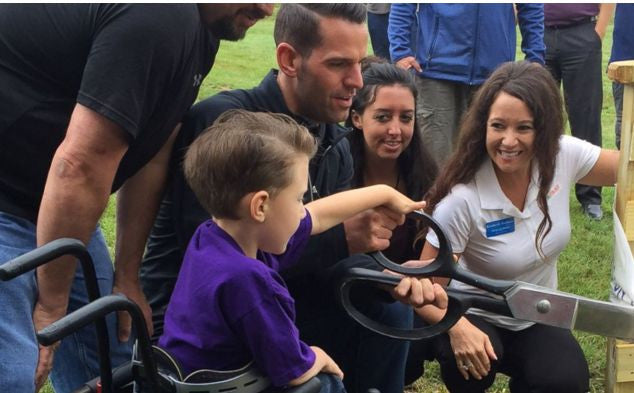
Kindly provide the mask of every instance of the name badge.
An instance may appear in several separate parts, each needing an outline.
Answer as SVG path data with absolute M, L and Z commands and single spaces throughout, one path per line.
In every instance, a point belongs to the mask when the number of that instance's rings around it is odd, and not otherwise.
M 488 238 L 493 237 L 504 234 L 514 232 L 515 228 L 515 223 L 513 217 L 509 217 L 504 219 L 488 222 L 485 224 L 486 230 L 486 237 Z

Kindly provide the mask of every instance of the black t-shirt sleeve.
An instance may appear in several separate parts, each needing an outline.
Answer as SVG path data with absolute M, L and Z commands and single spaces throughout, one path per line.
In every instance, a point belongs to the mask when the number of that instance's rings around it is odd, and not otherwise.
M 96 34 L 90 47 L 77 98 L 79 103 L 97 112 L 118 124 L 134 139 L 146 125 L 148 118 L 176 85 L 182 85 L 191 81 L 182 80 L 181 67 L 184 46 L 188 39 L 196 33 L 198 22 L 192 24 L 192 18 L 197 18 L 191 8 L 177 7 L 157 7 L 149 8 L 138 6 L 136 7 L 124 7 L 104 8 L 94 16 Z M 121 17 L 119 13 L 127 13 L 126 17 Z

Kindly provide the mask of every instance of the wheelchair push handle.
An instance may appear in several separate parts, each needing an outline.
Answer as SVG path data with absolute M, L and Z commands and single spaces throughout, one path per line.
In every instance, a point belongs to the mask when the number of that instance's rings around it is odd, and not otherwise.
M 37 335 L 38 341 L 44 345 L 50 345 L 94 321 L 102 320 L 107 314 L 117 311 L 127 311 L 130 315 L 138 336 L 139 348 L 141 356 L 147 372 L 148 384 L 152 392 L 160 392 L 165 391 L 159 379 L 156 364 L 152 355 L 152 349 L 146 323 L 141 310 L 138 305 L 123 295 L 118 294 L 116 295 L 108 295 L 98 299 L 76 310 L 38 332 Z M 111 380 L 113 376 L 107 375 L 108 379 Z M 112 370 L 108 370 L 109 375 Z
M 79 257 L 86 252 L 84 244 L 80 240 L 69 238 L 62 238 L 50 242 L 40 247 L 36 248 L 5 263 L 0 266 L 0 280 L 7 281 L 36 268 L 52 260 L 64 255 L 70 254 Z
M 86 288 L 89 300 L 93 301 L 99 298 L 100 294 L 93 261 L 84 244 L 80 240 L 71 238 L 61 238 L 52 241 L 4 263 L 0 267 L 0 281 L 8 281 L 37 268 L 64 255 L 71 255 L 77 258 L 80 262 L 83 270 Z M 103 374 L 111 369 L 109 353 L 109 344 L 107 328 L 104 320 L 97 321 L 96 328 L 99 339 L 100 371 Z M 111 384 L 109 379 L 103 379 L 104 391 L 108 391 Z
M 72 255 L 78 259 L 83 269 L 87 292 L 90 301 L 96 300 L 100 295 L 93 261 L 84 244 L 80 240 L 72 238 L 61 238 L 52 241 L 4 263 L 0 267 L 0 280 L 7 281 L 43 265 L 53 260 L 65 255 Z

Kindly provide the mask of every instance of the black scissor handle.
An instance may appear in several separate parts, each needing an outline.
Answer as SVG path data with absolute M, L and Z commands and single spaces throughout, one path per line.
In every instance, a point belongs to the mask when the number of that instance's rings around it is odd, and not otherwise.
M 406 215 L 407 218 L 420 221 L 431 228 L 435 233 L 439 241 L 438 253 L 434 260 L 429 264 L 423 267 L 407 267 L 396 263 L 388 259 L 379 251 L 368 253 L 378 264 L 389 270 L 410 276 L 415 276 L 426 277 L 433 276 L 452 277 L 456 270 L 454 261 L 452 248 L 439 224 L 429 215 L 421 211 L 413 211 Z
M 371 319 L 359 311 L 352 303 L 350 299 L 350 292 L 353 284 L 361 282 L 365 284 L 381 284 L 395 286 L 401 281 L 401 277 L 362 268 L 349 268 L 339 282 L 340 300 L 347 313 L 355 320 L 364 327 L 379 334 L 396 339 L 407 340 L 417 340 L 430 338 L 446 332 L 450 328 L 466 313 L 469 308 L 476 307 L 492 311 L 502 315 L 512 316 L 505 300 L 482 295 L 468 293 L 447 288 L 448 304 L 445 316 L 438 323 L 421 328 L 403 329 L 383 324 Z
M 438 253 L 432 262 L 422 267 L 407 267 L 396 263 L 388 259 L 384 254 L 378 251 L 367 254 L 371 257 L 380 265 L 389 270 L 410 276 L 425 277 L 446 277 L 460 281 L 499 295 L 503 294 L 516 283 L 512 281 L 493 279 L 476 274 L 460 267 L 454 262 L 453 251 L 451 245 L 439 224 L 429 215 L 421 211 L 414 211 L 407 214 L 407 218 L 414 219 L 422 222 L 434 231 L 438 240 Z
M 421 328 L 408 329 L 398 328 L 383 324 L 371 319 L 359 311 L 352 303 L 350 299 L 350 291 L 354 283 L 360 283 L 358 282 L 396 286 L 403 278 L 363 268 L 349 268 L 340 280 L 338 287 L 340 294 L 340 300 L 345 310 L 350 316 L 364 327 L 379 334 L 396 339 L 407 340 L 418 340 L 433 337 L 444 332 L 451 327 L 459 320 L 466 310 L 463 306 L 459 299 L 450 296 L 447 312 L 444 318 L 436 324 Z

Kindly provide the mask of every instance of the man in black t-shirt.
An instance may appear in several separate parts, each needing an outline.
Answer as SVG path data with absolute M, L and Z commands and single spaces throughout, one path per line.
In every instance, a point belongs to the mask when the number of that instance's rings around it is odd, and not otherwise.
M 149 319 L 150 311 L 138 284 L 138 268 L 147 236 L 159 202 L 172 146 L 182 116 L 196 98 L 201 81 L 211 69 L 220 39 L 240 39 L 256 21 L 272 13 L 272 5 L 239 4 L 163 5 L 88 4 L 70 5 L 37 4 L 23 5 L 0 5 L 0 206 L 0 264 L 52 240 L 63 237 L 77 238 L 87 243 L 97 271 L 101 293 L 120 292 L 139 303 Z M 0 285 L 0 385 L 16 391 L 33 391 L 39 389 L 52 367 L 51 379 L 57 392 L 71 391 L 98 373 L 93 327 L 89 327 L 62 342 L 53 368 L 53 349 L 38 347 L 34 333 L 84 303 L 86 298 L 81 272 L 73 258 L 65 257 L 32 272 Z M 118 190 L 117 227 L 114 275 L 105 243 L 97 224 L 111 192 Z M 129 358 L 129 347 L 118 342 L 113 318 L 110 322 L 114 365 Z M 120 319 L 119 338 L 124 341 L 130 334 L 130 319 Z

